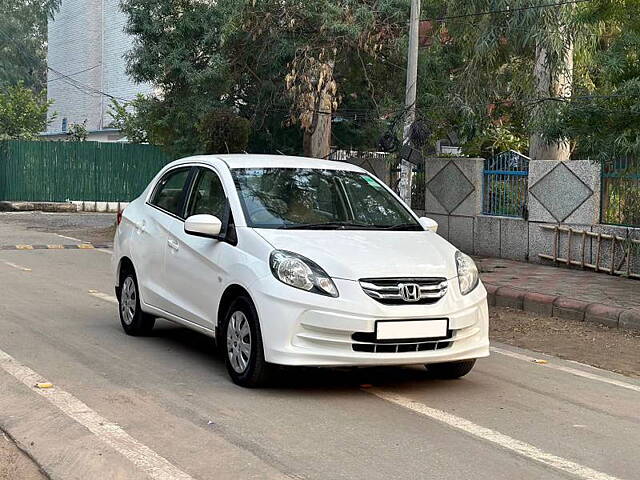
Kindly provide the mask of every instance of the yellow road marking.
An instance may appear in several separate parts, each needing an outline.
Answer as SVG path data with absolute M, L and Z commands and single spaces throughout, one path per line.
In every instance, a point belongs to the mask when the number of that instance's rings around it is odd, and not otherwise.
M 31 245 L 16 245 L 16 249 L 19 250 L 33 250 L 33 246 Z
M 47 245 L 47 249 L 64 249 L 64 246 L 62 245 Z
M 76 248 L 83 249 L 94 249 L 94 246 L 91 244 L 80 244 L 76 246 L 78 247 Z

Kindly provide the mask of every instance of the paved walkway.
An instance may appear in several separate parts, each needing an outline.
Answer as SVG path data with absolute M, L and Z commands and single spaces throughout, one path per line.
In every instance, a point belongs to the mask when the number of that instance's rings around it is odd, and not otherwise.
M 615 326 L 640 328 L 640 281 L 589 271 L 491 258 L 479 258 L 478 263 L 483 281 L 490 295 L 490 302 L 496 305 L 509 306 L 539 313 L 545 313 L 582 320 L 591 320 Z

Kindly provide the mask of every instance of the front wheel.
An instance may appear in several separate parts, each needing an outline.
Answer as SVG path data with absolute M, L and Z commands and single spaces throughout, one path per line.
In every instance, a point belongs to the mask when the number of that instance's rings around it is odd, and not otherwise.
M 265 361 L 261 332 L 257 313 L 251 300 L 246 297 L 238 297 L 233 303 L 228 311 L 222 326 L 222 339 L 225 349 L 225 361 L 228 372 L 233 382 L 243 387 L 254 388 L 264 386 L 269 383 L 275 367 Z
M 119 310 L 121 323 L 124 330 L 128 335 L 137 336 L 149 335 L 154 326 L 155 322 L 155 318 L 141 310 L 137 279 L 133 272 L 128 272 L 123 275 L 121 283 L 119 298 Z
M 426 364 L 425 366 L 427 370 L 433 377 L 441 379 L 455 379 L 460 378 L 468 374 L 474 367 L 476 360 L 474 359 L 461 361 L 431 364 Z

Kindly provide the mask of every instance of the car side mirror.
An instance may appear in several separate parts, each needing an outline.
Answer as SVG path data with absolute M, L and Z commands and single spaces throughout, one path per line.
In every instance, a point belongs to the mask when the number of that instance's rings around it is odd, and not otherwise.
M 429 231 L 433 231 L 431 232 L 437 233 L 438 227 L 438 223 L 434 220 L 430 218 L 426 217 L 422 217 L 418 219 L 420 224 L 425 230 Z
M 186 233 L 191 235 L 210 238 L 218 238 L 222 229 L 222 223 L 220 219 L 212 215 L 204 214 L 199 215 L 194 215 L 186 219 L 184 226 L 184 229 Z

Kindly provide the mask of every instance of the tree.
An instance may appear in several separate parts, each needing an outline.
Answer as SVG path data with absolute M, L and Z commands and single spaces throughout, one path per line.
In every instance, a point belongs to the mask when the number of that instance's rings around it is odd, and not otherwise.
M 229 2 L 237 4 L 235 19 L 228 24 L 227 35 L 231 40 L 232 50 L 244 65 L 256 65 L 255 74 L 261 81 L 268 73 L 279 75 L 271 80 L 278 83 L 284 81 L 284 91 L 290 99 L 289 123 L 300 125 L 304 132 L 303 149 L 306 155 L 321 158 L 328 156 L 331 142 L 332 118 L 343 98 L 340 79 L 352 70 L 354 64 L 361 64 L 366 71 L 366 65 L 372 58 L 381 60 L 380 51 L 397 48 L 404 31 L 404 25 L 408 16 L 408 3 L 400 0 L 311 0 L 303 1 L 285 0 L 254 0 L 241 2 Z M 273 59 L 279 61 L 279 71 L 275 72 L 264 63 Z M 257 49 L 249 48 L 251 44 L 261 46 Z M 373 86 L 369 77 L 369 90 Z
M 145 96 L 138 94 L 135 99 L 129 102 L 121 103 L 116 99 L 112 99 L 108 113 L 111 117 L 112 121 L 109 126 L 122 132 L 129 142 L 138 144 L 145 143 L 152 143 L 160 145 L 161 141 L 153 141 L 150 137 L 152 134 L 152 128 L 149 122 L 149 115 L 145 114 L 145 110 L 148 106 L 150 102 Z
M 143 115 L 153 118 L 153 130 L 165 134 L 165 144 L 184 152 L 193 152 L 201 148 L 197 125 L 212 111 L 229 110 L 251 121 L 249 148 L 267 151 L 299 152 L 301 142 L 307 154 L 326 157 L 331 139 L 332 118 L 336 116 L 343 125 L 381 125 L 379 107 L 391 103 L 386 88 L 401 72 L 385 62 L 385 57 L 400 47 L 408 12 L 406 0 L 359 1 L 351 0 L 330 1 L 220 0 L 216 2 L 153 0 L 125 0 L 122 7 L 128 16 L 127 31 L 137 39 L 129 58 L 129 71 L 136 80 L 156 84 L 162 93 Z M 367 108 L 363 115 L 352 114 L 355 108 Z M 368 139 L 375 135 L 375 127 L 369 130 Z M 348 111 L 337 111 L 341 103 Z
M 73 123 L 70 125 L 66 134 L 68 138 L 68 141 L 77 142 L 83 142 L 87 140 L 89 134 L 86 127 L 87 121 L 86 119 L 81 123 Z
M 204 153 L 217 153 L 221 152 L 234 153 L 242 153 L 247 148 L 250 126 L 250 122 L 246 119 L 228 110 L 217 110 L 209 113 L 202 118 L 198 125 L 201 142 L 204 148 Z
M 495 120 L 493 113 L 497 106 L 506 107 L 512 111 L 527 112 L 526 124 L 530 135 L 530 154 L 531 158 L 560 160 L 569 158 L 569 144 L 563 137 L 552 140 L 542 137 L 541 120 L 545 114 L 556 106 L 551 100 L 561 97 L 570 98 L 574 84 L 573 78 L 575 49 L 584 50 L 589 46 L 592 32 L 579 27 L 576 20 L 585 7 L 574 2 L 536 6 L 526 1 L 509 2 L 508 7 L 497 8 L 495 2 L 487 0 L 475 0 L 467 2 L 446 1 L 448 19 L 441 22 L 441 28 L 445 28 L 453 41 L 459 44 L 463 56 L 464 66 L 457 77 L 456 93 L 464 105 L 479 121 L 475 128 L 484 129 Z
M 139 132 L 133 138 L 140 141 L 142 131 L 148 142 L 162 145 L 176 155 L 199 153 L 203 151 L 198 125 L 205 115 L 220 108 L 236 108 L 238 93 L 230 76 L 228 64 L 221 51 L 222 30 L 226 17 L 225 10 L 213 2 L 186 0 L 179 2 L 167 0 L 124 0 L 121 7 L 128 17 L 126 31 L 135 37 L 135 44 L 129 55 L 128 71 L 136 81 L 153 83 L 163 93 L 157 97 L 139 98 L 134 101 L 132 110 L 139 118 L 128 133 Z
M 46 71 L 47 20 L 56 12 L 61 0 L 1 0 L 0 5 L 0 86 L 15 85 L 21 82 L 27 87 L 42 91 L 46 86 Z
M 54 115 L 47 119 L 47 113 L 53 101 L 47 101 L 44 93 L 36 93 L 20 84 L 15 86 L 0 88 L 0 140 L 14 139 L 29 140 L 36 138 L 56 116 Z
M 589 5 L 577 20 L 582 27 L 589 30 L 600 29 L 599 41 L 595 43 L 595 50 L 577 73 L 580 79 L 573 98 L 558 102 L 558 107 L 543 118 L 544 133 L 548 138 L 555 139 L 566 137 L 573 142 L 574 156 L 609 163 L 622 158 L 640 158 L 640 65 L 637 60 L 640 47 L 640 19 L 636 13 L 640 7 L 640 0 L 628 0 L 624 2 L 613 0 L 598 0 Z

